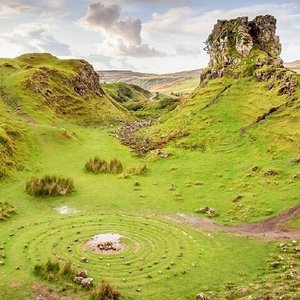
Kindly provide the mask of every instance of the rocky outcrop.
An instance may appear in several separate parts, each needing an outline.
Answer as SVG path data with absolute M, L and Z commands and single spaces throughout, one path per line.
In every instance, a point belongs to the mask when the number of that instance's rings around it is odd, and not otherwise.
M 206 43 L 206 49 L 210 56 L 209 67 L 202 73 L 201 78 L 202 81 L 206 79 L 222 77 L 226 75 L 252 75 L 255 69 L 265 66 L 283 67 L 283 62 L 280 57 L 281 47 L 278 36 L 276 36 L 276 20 L 273 16 L 267 15 L 265 16 L 258 16 L 253 20 L 249 22 L 248 17 L 242 17 L 230 20 L 218 20 L 213 29 L 213 30 Z
M 90 64 L 85 61 L 81 61 L 83 65 L 80 69 L 79 68 L 78 74 L 75 78 L 73 83 L 74 85 L 74 89 L 77 93 L 83 97 L 87 97 L 88 92 L 93 92 L 98 95 L 103 94 L 103 91 L 100 86 L 100 77 L 99 75 Z

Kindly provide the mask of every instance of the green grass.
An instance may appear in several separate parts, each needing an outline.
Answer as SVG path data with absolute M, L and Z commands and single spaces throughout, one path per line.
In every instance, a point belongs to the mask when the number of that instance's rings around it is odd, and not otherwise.
M 193 77 L 191 77 L 179 82 L 178 84 L 172 85 L 170 86 L 166 85 L 166 87 L 161 87 L 157 90 L 161 93 L 165 94 L 169 96 L 176 95 L 188 96 L 189 95 L 196 89 L 199 84 L 200 80 L 200 74 L 199 76 Z
M 103 89 L 109 93 L 112 97 L 114 99 L 118 102 L 122 103 L 125 102 L 141 102 L 146 101 L 150 99 L 152 95 L 151 92 L 148 91 L 136 85 L 120 82 L 116 82 L 118 83 L 111 83 L 107 84 L 107 83 L 101 85 Z
M 299 216 L 297 217 L 296 217 L 292 219 L 286 224 L 285 225 L 286 228 L 299 229 L 300 229 L 300 216 Z

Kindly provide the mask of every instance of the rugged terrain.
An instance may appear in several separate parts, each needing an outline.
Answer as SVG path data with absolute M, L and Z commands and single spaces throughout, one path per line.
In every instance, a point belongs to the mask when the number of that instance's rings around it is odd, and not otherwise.
M 246 18 L 218 21 L 207 42 L 210 64 L 201 74 L 201 82 L 189 97 L 175 104 L 169 99 L 153 99 L 149 92 L 128 84 L 100 84 L 98 75 L 87 62 L 78 60 L 60 60 L 48 54 L 28 54 L 17 58 L 0 60 L 1 162 L 0 201 L 0 296 L 6 300 L 35 299 L 102 299 L 103 290 L 113 292 L 110 288 L 86 289 L 92 278 L 95 287 L 105 279 L 121 293 L 123 299 L 299 299 L 299 249 L 300 125 L 299 75 L 283 66 L 280 56 L 280 43 L 276 35 L 276 20 L 271 16 L 260 16 L 251 21 Z M 87 246 L 101 235 L 119 236 L 117 243 L 96 243 L 96 251 Z M 127 109 L 128 103 L 135 104 L 140 101 L 155 105 L 142 114 Z M 62 185 L 57 187 L 57 176 L 63 176 L 62 182 L 72 183 L 72 193 L 67 194 Z M 40 188 L 38 178 L 42 178 L 47 194 L 28 193 L 29 188 Z M 54 190 L 62 196 L 52 196 Z

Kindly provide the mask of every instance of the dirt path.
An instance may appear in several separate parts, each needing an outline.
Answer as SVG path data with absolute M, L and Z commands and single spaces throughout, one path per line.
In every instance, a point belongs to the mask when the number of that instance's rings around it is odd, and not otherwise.
M 287 229 L 283 228 L 284 224 L 296 216 L 300 215 L 300 205 L 297 206 L 288 210 L 283 212 L 276 216 L 268 219 L 257 222 L 251 223 L 245 223 L 238 225 L 230 227 L 218 225 L 211 219 L 204 218 L 178 213 L 174 216 L 169 216 L 165 218 L 179 224 L 184 224 L 189 226 L 195 229 L 205 229 L 209 230 L 214 231 L 224 232 L 253 237 L 257 237 L 262 238 L 268 240 L 272 240 L 295 239 L 300 238 L 300 230 Z

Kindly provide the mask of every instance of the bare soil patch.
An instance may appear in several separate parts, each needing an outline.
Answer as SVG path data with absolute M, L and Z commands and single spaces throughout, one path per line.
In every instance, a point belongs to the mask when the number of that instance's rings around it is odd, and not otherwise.
M 110 255 L 117 254 L 123 251 L 127 248 L 127 244 L 121 243 L 121 235 L 113 233 L 105 233 L 103 234 L 95 235 L 88 241 L 82 246 L 81 250 L 84 252 L 88 249 L 92 250 L 94 253 L 99 254 L 105 254 Z
M 206 229 L 211 231 L 215 231 L 231 233 L 235 234 L 262 238 L 268 240 L 274 240 L 295 239 L 300 238 L 300 230 L 284 228 L 284 225 L 291 219 L 299 215 L 300 215 L 300 205 L 287 210 L 275 216 L 261 221 L 250 223 L 244 223 L 234 226 L 224 226 L 216 224 L 213 220 L 205 218 L 201 218 L 196 216 L 188 215 L 182 213 L 178 213 L 174 216 L 169 216 L 165 218 L 177 223 L 185 224 L 195 229 Z
M 40 284 L 37 284 L 32 287 L 33 291 L 37 298 L 35 299 L 40 300 L 74 300 L 79 299 L 72 296 L 69 296 L 65 293 L 67 292 L 58 292 L 53 289 Z

